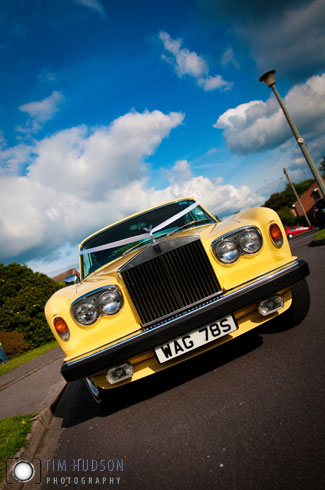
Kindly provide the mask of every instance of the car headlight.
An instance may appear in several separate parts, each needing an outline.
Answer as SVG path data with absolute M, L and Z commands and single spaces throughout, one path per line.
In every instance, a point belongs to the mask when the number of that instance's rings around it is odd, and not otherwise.
M 238 258 L 240 254 L 240 251 L 236 243 L 233 239 L 227 239 L 223 241 L 222 241 L 217 245 L 215 253 L 216 253 L 217 257 L 218 258 L 223 262 L 229 264 L 235 262 Z
M 99 310 L 101 314 L 106 315 L 112 315 L 118 312 L 120 309 L 122 305 L 122 297 L 120 293 L 120 291 L 115 288 L 113 288 L 110 290 L 102 294 L 99 299 Z
M 74 302 L 71 306 L 71 311 L 73 316 L 78 323 L 86 326 L 91 325 L 97 321 L 100 316 L 113 315 L 117 313 L 122 308 L 123 302 L 122 294 L 119 287 L 114 285 L 101 288 L 83 296 Z
M 75 307 L 74 311 L 74 315 L 77 321 L 82 324 L 85 325 L 89 325 L 93 323 L 97 320 L 98 316 L 98 312 L 96 306 L 93 302 L 89 301 L 82 301 Z
M 262 246 L 262 236 L 258 228 L 252 226 L 248 226 L 229 233 L 216 239 L 212 244 L 212 249 L 214 254 L 219 261 L 225 264 L 231 264 L 237 261 L 241 255 L 258 253 Z
M 246 253 L 251 254 L 256 253 L 261 247 L 262 243 L 261 236 L 257 229 L 253 228 L 246 231 L 240 235 L 239 240 L 241 250 Z

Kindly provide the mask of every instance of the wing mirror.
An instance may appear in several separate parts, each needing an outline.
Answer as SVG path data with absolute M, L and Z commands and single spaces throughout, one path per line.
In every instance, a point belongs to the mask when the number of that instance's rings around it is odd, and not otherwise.
M 73 274 L 65 278 L 64 281 L 67 287 L 68 286 L 74 284 L 76 284 L 80 282 L 80 280 L 77 274 Z

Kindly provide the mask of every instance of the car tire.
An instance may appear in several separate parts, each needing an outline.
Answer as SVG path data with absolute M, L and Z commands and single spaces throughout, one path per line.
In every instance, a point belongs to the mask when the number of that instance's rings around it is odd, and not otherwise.
M 289 309 L 283 314 L 279 316 L 279 321 L 285 321 L 286 324 L 292 326 L 296 326 L 304 320 L 308 313 L 310 306 L 310 294 L 308 284 L 305 278 L 292 285 L 291 289 L 292 299 L 292 303 Z
M 103 409 L 107 408 L 108 402 L 108 395 L 107 390 L 103 390 L 102 388 L 95 386 L 93 382 L 90 380 L 91 379 L 87 377 L 82 379 L 86 387 L 92 398 L 99 407 Z

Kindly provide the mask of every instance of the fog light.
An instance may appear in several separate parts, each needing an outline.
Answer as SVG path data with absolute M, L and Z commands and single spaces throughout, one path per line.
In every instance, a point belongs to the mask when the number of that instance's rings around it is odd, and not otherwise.
M 108 370 L 106 374 L 106 378 L 107 380 L 110 384 L 114 384 L 130 378 L 132 377 L 133 373 L 133 368 L 131 364 L 127 362 L 109 369 Z
M 263 316 L 267 316 L 277 311 L 282 309 L 284 306 L 284 302 L 282 297 L 278 295 L 274 295 L 270 297 L 262 300 L 258 302 L 258 309 L 259 313 Z

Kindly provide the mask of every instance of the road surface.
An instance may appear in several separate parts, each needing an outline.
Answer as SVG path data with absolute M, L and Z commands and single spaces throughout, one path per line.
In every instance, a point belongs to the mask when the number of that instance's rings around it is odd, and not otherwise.
M 112 405 L 109 414 L 102 414 L 79 381 L 70 383 L 56 411 L 56 417 L 46 446 L 41 455 L 43 464 L 46 458 L 47 471 L 43 472 L 43 489 L 74 488 L 107 488 L 135 490 L 193 490 L 310 490 L 323 489 L 325 484 L 324 429 L 324 390 L 325 247 L 307 247 L 312 235 L 294 238 L 290 243 L 294 253 L 309 263 L 311 274 L 308 279 L 312 297 L 309 316 L 298 327 L 279 330 L 264 327 L 177 367 L 133 384 L 116 396 L 112 390 Z

